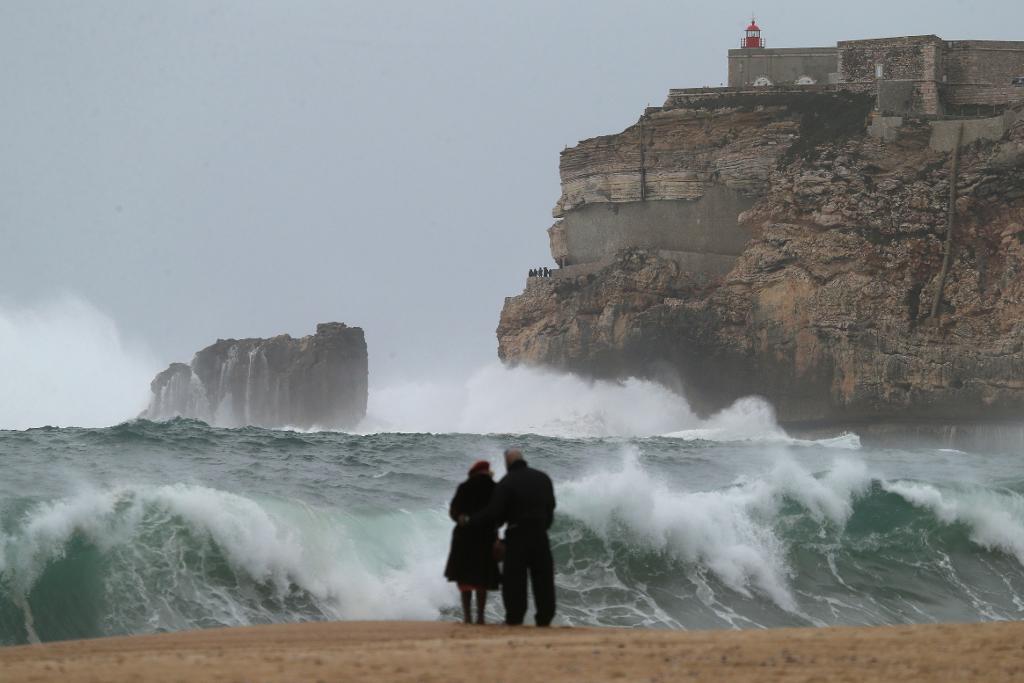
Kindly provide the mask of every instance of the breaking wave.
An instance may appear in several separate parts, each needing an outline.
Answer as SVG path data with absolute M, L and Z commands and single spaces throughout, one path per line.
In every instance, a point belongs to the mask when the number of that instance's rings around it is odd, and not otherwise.
M 647 474 L 639 465 L 635 454 L 630 454 L 621 471 L 603 472 L 563 486 L 564 509 L 606 541 L 620 535 L 645 549 L 652 549 L 679 563 L 703 567 L 731 590 L 749 599 L 756 590 L 786 612 L 799 612 L 798 603 L 789 585 L 788 547 L 784 539 L 774 527 L 785 503 L 797 504 L 809 519 L 821 525 L 841 528 L 852 515 L 854 500 L 870 487 L 871 481 L 864 464 L 854 461 L 839 461 L 819 479 L 786 458 L 779 461 L 765 474 L 720 491 L 677 492 Z
M 16 528 L 5 536 L 0 554 L 0 642 L 28 642 L 122 633 L 137 633 L 223 625 L 243 625 L 314 619 L 435 618 L 447 592 L 436 568 L 443 560 L 444 545 L 426 541 L 442 537 L 448 526 L 442 515 L 395 514 L 361 518 L 292 501 L 255 499 L 203 486 L 179 484 L 166 486 L 138 486 L 88 492 L 38 505 L 24 512 Z
M 576 624 L 699 628 L 842 624 L 880 624 L 946 620 L 1022 618 L 1024 607 L 1024 497 L 1017 489 L 941 485 L 886 479 L 852 454 L 823 460 L 820 469 L 809 469 L 784 452 L 759 454 L 750 471 L 724 486 L 698 491 L 686 485 L 687 467 L 654 472 L 642 442 L 627 446 L 621 463 L 557 482 L 560 505 L 552 537 L 557 566 L 561 620 Z M 455 615 L 455 594 L 441 576 L 451 526 L 444 512 L 447 485 L 430 497 L 436 502 L 384 506 L 386 511 L 355 504 L 317 505 L 288 497 L 243 495 L 204 485 L 179 483 L 91 488 L 45 501 L 0 500 L 0 643 L 319 619 L 438 619 Z M 210 428 L 182 423 L 171 426 L 178 431 Z M 379 453 L 378 437 L 358 437 Z M 247 443 L 259 434 L 243 432 Z M 422 490 L 429 477 L 412 486 Z

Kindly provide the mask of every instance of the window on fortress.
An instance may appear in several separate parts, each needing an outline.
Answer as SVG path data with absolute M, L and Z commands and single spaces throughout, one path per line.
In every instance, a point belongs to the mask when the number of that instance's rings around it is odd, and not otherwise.
M 884 64 L 875 64 L 875 77 L 878 79 L 882 79 L 884 76 Z

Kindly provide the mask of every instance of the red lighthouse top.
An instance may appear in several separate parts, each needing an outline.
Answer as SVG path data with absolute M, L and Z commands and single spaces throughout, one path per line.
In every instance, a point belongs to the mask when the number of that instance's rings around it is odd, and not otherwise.
M 761 35 L 761 30 L 753 17 L 745 32 L 745 36 L 741 41 L 741 48 L 765 48 L 765 42 Z

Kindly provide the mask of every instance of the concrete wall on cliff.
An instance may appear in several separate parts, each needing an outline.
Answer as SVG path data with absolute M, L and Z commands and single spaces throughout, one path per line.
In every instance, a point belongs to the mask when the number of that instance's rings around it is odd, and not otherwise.
M 552 213 L 561 220 L 549 229 L 552 258 L 564 267 L 600 263 L 624 248 L 639 248 L 665 252 L 681 267 L 696 274 L 719 276 L 730 269 L 731 258 L 741 253 L 752 235 L 740 218 L 768 188 L 769 176 L 782 157 L 797 152 L 793 143 L 844 134 L 844 127 L 860 133 L 870 104 L 870 97 L 822 90 L 789 88 L 767 92 L 673 91 L 662 108 L 648 108 L 639 121 L 621 133 L 585 140 L 562 153 L 560 163 L 562 193 Z
M 554 259 L 567 265 L 595 262 L 625 248 L 636 247 L 702 254 L 735 256 L 741 253 L 750 238 L 750 231 L 738 222 L 739 215 L 754 205 L 754 199 L 721 185 L 713 184 L 705 188 L 703 196 L 696 200 L 672 200 L 589 204 L 571 212 L 550 230 Z M 719 270 L 719 261 L 714 261 L 714 270 Z M 698 268 L 701 260 L 692 261 Z

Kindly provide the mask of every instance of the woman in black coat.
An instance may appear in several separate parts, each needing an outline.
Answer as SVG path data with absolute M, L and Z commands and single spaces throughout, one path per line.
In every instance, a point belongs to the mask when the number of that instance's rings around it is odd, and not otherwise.
M 494 545 L 497 539 L 497 533 L 495 527 L 457 526 L 453 530 L 451 547 L 444 575 L 448 580 L 457 583 L 461 596 L 465 624 L 471 622 L 472 593 L 477 593 L 477 624 L 485 623 L 485 609 L 488 590 L 497 590 L 500 582 L 500 573 L 494 555 Z M 461 516 L 470 516 L 486 507 L 489 503 L 495 487 L 488 461 L 478 461 L 470 468 L 468 479 L 459 486 L 450 506 L 449 513 L 452 519 L 457 522 Z

